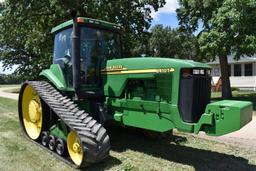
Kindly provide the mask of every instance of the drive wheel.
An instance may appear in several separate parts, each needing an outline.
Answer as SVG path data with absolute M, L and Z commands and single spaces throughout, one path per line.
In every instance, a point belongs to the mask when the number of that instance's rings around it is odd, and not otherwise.
M 68 135 L 67 140 L 67 144 L 68 152 L 70 156 L 70 157 L 74 163 L 78 166 L 80 166 L 83 160 L 83 150 L 82 145 L 80 140 L 75 132 L 71 131 Z
M 42 107 L 41 101 L 39 96 L 35 90 L 28 84 L 24 84 L 21 90 L 19 98 L 19 116 L 20 122 L 27 136 L 33 140 L 37 140 L 39 138 L 42 131 L 43 120 Z

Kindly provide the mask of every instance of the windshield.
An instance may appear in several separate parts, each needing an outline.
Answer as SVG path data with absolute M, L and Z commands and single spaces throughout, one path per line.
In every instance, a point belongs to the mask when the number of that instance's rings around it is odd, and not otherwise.
M 105 30 L 94 29 L 94 28 L 83 27 L 82 26 L 80 35 L 81 45 L 81 57 L 90 56 L 101 56 L 107 58 L 107 59 L 120 58 L 121 55 L 120 50 L 120 38 L 119 34 Z
M 98 82 L 94 79 L 97 79 L 97 75 L 99 74 L 95 73 L 98 71 L 106 65 L 106 61 L 110 59 L 114 59 L 119 58 L 121 57 L 120 36 L 119 34 L 105 30 L 103 30 L 92 28 L 87 27 L 83 26 L 85 27 L 81 27 L 80 34 L 80 54 L 82 63 L 81 64 L 81 69 L 84 74 L 81 74 L 87 77 L 86 82 L 88 84 L 95 82 Z

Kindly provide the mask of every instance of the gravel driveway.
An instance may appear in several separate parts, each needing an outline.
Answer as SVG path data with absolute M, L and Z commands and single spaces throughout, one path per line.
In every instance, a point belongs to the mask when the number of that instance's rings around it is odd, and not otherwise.
M 13 93 L 5 92 L 7 90 L 17 88 L 19 87 L 3 87 L 1 88 L 0 89 L 0 97 L 3 97 L 11 99 L 18 100 L 18 94 L 17 93 Z
M 253 120 L 241 129 L 235 132 L 225 135 L 217 137 L 214 137 L 208 136 L 201 132 L 199 135 L 194 135 L 197 137 L 203 138 L 206 139 L 215 140 L 219 142 L 222 142 L 231 144 L 239 146 L 245 148 L 252 149 L 256 150 L 256 111 L 254 111 Z

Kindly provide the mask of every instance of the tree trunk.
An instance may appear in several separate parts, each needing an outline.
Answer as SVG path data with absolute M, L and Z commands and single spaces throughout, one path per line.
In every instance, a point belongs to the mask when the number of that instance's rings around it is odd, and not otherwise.
M 230 83 L 228 68 L 228 64 L 227 55 L 223 55 L 225 56 L 219 56 L 220 66 L 221 72 L 222 88 L 222 98 L 225 99 L 230 99 L 232 97 L 232 93 Z

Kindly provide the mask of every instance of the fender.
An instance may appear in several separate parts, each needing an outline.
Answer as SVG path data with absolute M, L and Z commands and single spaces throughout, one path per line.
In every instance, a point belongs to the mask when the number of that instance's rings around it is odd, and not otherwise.
M 39 75 L 44 77 L 48 80 L 59 90 L 64 91 L 68 91 L 68 88 L 63 74 L 62 70 L 58 64 L 52 64 L 50 67 L 50 69 L 43 70 Z

